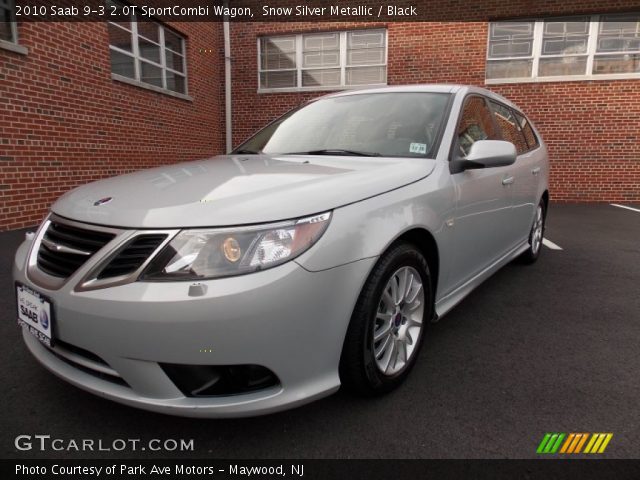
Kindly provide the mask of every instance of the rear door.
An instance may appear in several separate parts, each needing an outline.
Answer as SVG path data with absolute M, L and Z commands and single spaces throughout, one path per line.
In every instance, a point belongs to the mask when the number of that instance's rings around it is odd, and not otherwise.
M 536 208 L 540 200 L 539 196 L 541 191 L 540 185 L 541 179 L 545 173 L 542 170 L 545 157 L 546 154 L 539 141 L 532 127 L 526 117 L 514 110 L 515 116 L 519 126 L 524 135 L 527 142 L 527 152 L 521 155 L 521 159 L 515 172 L 516 177 L 515 181 L 514 198 L 518 201 L 513 205 L 517 207 L 517 216 L 513 219 L 519 226 L 521 236 L 527 237 L 532 226 Z
M 507 225 L 510 246 L 515 247 L 529 234 L 534 209 L 531 203 L 535 192 L 535 185 L 531 182 L 535 174 L 531 172 L 534 167 L 535 160 L 531 154 L 527 141 L 514 111 L 510 107 L 490 99 L 489 103 L 493 112 L 495 121 L 499 128 L 501 139 L 512 143 L 516 147 L 517 157 L 516 162 L 511 166 L 512 182 L 510 188 L 512 207 L 510 214 L 510 220 Z

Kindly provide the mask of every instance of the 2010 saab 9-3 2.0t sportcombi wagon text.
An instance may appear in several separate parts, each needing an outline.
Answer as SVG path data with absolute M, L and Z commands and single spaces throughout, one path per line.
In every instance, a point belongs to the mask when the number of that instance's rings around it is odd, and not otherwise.
M 17 251 L 14 268 L 19 323 L 28 349 L 48 369 L 74 385 L 124 404 L 177 415 L 215 417 L 263 414 L 299 405 L 334 392 L 342 384 L 361 394 L 379 394 L 399 386 L 417 359 L 427 324 L 442 316 L 488 276 L 516 257 L 532 263 L 540 255 L 548 198 L 548 164 L 546 148 L 527 116 L 509 101 L 484 89 L 464 86 L 437 85 L 396 87 L 344 92 L 314 100 L 280 117 L 227 156 L 146 170 L 81 186 L 59 198 L 35 235 L 31 233 Z

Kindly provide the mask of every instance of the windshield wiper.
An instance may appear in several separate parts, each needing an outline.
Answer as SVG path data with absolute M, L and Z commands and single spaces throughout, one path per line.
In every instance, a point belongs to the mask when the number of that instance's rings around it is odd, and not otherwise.
M 352 156 L 375 157 L 379 157 L 382 155 L 380 153 L 343 149 L 320 149 L 316 150 L 301 152 L 289 152 L 281 154 L 283 155 L 347 155 Z
M 249 149 L 241 149 L 239 150 L 233 151 L 232 154 L 238 154 L 243 155 L 241 154 L 258 155 L 263 153 L 263 152 L 258 150 L 258 151 L 253 150 Z

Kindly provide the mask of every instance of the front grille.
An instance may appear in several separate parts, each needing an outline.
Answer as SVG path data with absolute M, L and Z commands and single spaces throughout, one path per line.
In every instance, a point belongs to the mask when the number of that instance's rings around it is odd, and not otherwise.
M 61 278 L 68 278 L 78 269 L 96 252 L 114 238 L 114 234 L 70 226 L 56 221 L 52 221 L 45 232 L 40 244 L 37 257 L 37 264 L 40 270 L 50 275 Z
M 130 274 L 136 271 L 160 245 L 167 237 L 167 234 L 144 234 L 136 237 L 122 248 L 119 251 L 113 258 L 100 272 L 96 278 L 100 279 L 115 277 Z

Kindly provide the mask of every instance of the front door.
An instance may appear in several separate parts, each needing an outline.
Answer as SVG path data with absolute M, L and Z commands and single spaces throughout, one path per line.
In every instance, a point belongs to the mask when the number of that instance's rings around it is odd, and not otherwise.
M 512 200 L 513 166 L 468 170 L 452 175 L 452 179 L 456 193 L 457 205 L 454 217 L 449 222 L 454 229 L 455 247 L 455 259 L 451 278 L 454 289 L 482 271 L 510 249 L 513 239 L 510 227 Z M 501 139 L 490 110 L 484 97 L 473 94 L 466 99 L 459 119 L 453 155 L 463 159 L 476 141 L 487 139 Z

